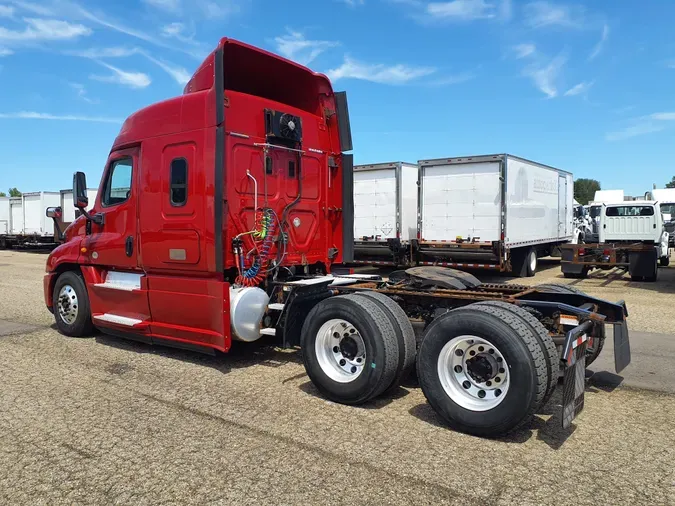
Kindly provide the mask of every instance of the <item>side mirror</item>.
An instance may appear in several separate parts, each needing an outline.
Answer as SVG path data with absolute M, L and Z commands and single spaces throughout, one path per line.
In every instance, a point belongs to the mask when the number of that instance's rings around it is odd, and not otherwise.
M 88 200 L 87 192 L 86 175 L 82 172 L 79 171 L 74 174 L 73 179 L 73 198 L 74 206 L 79 209 L 86 209 L 89 203 Z
M 46 210 L 46 216 L 49 218 L 56 219 L 60 219 L 62 216 L 62 208 L 60 207 L 48 207 Z

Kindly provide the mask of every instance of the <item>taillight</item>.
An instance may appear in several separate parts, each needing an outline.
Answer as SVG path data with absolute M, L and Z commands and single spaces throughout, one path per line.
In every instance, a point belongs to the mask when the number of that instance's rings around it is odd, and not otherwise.
M 605 249 L 604 251 L 603 249 L 603 255 L 606 256 L 610 256 L 611 252 L 609 249 Z
M 584 248 L 580 248 L 578 251 L 578 255 L 581 256 L 585 255 L 585 253 L 586 253 Z

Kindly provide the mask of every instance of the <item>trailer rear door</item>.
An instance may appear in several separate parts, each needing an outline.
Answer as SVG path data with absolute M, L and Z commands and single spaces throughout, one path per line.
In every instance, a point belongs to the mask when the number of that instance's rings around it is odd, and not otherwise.
M 382 240 L 397 237 L 397 202 L 399 201 L 397 189 L 396 165 L 391 163 L 392 167 L 377 169 L 361 169 L 357 168 L 354 172 L 354 236 L 356 241 L 365 238 L 378 238 Z
M 568 195 L 567 178 L 565 174 L 559 174 L 558 195 L 558 219 L 559 231 L 558 236 L 563 237 L 567 236 L 569 232 L 568 228 L 567 211 L 567 193 Z
M 10 234 L 19 235 L 24 233 L 24 225 L 23 202 L 22 198 L 10 198 L 10 211 L 11 227 Z
M 460 237 L 465 240 L 470 238 L 482 242 L 499 241 L 501 232 L 501 202 L 500 161 L 487 161 L 472 163 L 457 163 L 422 166 L 420 173 L 421 194 L 420 198 L 421 220 L 421 238 L 425 241 L 452 241 Z

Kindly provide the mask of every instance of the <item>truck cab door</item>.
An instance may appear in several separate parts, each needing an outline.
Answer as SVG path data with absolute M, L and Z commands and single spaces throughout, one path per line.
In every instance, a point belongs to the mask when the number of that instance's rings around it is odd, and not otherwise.
M 119 270 L 135 270 L 138 265 L 137 214 L 138 174 L 139 152 L 138 147 L 114 152 L 110 155 L 95 207 L 93 212 L 103 216 L 103 224 L 91 223 L 91 231 L 85 241 L 88 256 L 91 264 L 104 266 Z

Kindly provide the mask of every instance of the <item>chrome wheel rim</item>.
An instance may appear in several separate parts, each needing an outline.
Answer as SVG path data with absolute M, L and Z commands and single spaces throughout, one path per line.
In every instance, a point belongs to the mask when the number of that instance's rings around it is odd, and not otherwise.
M 503 355 L 498 348 L 486 340 L 476 336 L 468 335 L 462 335 L 452 339 L 443 347 L 439 355 L 437 366 L 437 370 L 442 387 L 453 402 L 466 409 L 473 411 L 486 411 L 494 408 L 500 404 L 506 396 L 510 383 L 510 378 L 508 365 Z
M 77 319 L 79 307 L 77 295 L 74 289 L 71 285 L 64 285 L 59 292 L 57 304 L 59 316 L 66 325 L 72 325 L 75 321 Z
M 339 383 L 348 383 L 357 379 L 362 373 L 366 360 L 366 350 L 363 338 L 358 331 L 350 322 L 340 319 L 332 319 L 327 321 L 319 328 L 315 342 L 315 352 L 319 365 L 324 373 L 331 379 Z
M 530 251 L 530 268 L 532 272 L 535 272 L 537 267 L 537 259 L 536 252 L 532 251 L 531 253 Z

